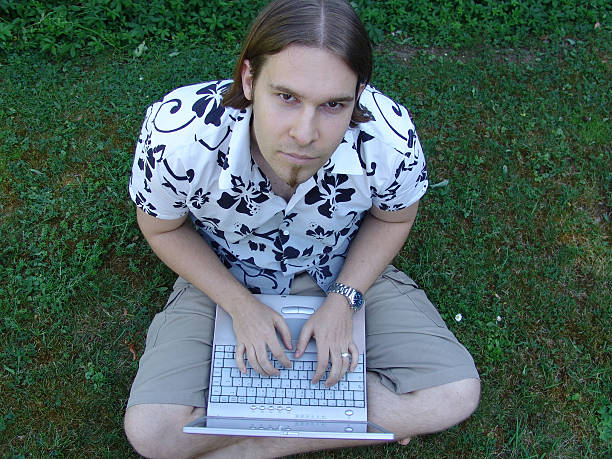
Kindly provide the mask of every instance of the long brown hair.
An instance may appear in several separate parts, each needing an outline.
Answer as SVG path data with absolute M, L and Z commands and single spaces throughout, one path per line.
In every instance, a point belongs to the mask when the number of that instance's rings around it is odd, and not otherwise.
M 353 9 L 345 0 L 275 0 L 268 4 L 260 13 L 252 24 L 235 67 L 232 85 L 223 96 L 223 105 L 241 109 L 249 106 L 251 102 L 243 94 L 241 72 L 244 60 L 249 59 L 255 82 L 267 56 L 278 53 L 288 46 L 294 44 L 327 49 L 341 58 L 357 75 L 356 97 L 360 85 L 369 83 L 372 72 L 372 50 L 369 38 L 362 23 Z M 357 99 L 351 120 L 352 125 L 371 120 L 369 112 L 359 104 Z

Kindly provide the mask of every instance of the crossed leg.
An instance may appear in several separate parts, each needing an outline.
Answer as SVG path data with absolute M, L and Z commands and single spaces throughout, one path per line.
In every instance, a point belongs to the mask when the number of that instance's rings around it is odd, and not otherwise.
M 196 408 L 179 405 L 132 405 L 125 414 L 125 429 L 128 439 L 139 454 L 150 458 L 233 457 L 256 458 L 271 458 L 306 452 L 353 446 L 367 446 L 378 442 L 359 440 L 324 440 L 258 437 L 239 437 L 184 434 L 181 428 L 187 423 L 205 414 L 204 408 Z M 400 395 L 393 393 L 383 386 L 376 375 L 367 373 L 368 401 L 368 419 L 393 432 L 398 440 L 404 440 L 404 444 L 413 436 L 442 431 L 459 423 L 471 415 L 478 405 L 480 394 L 480 380 L 471 378 Z

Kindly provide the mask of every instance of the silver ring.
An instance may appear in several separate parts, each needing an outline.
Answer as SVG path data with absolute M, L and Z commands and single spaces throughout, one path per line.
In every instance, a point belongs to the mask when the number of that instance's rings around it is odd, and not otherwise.
M 344 358 L 350 357 L 351 354 L 347 352 L 343 353 L 342 352 L 341 357 Z

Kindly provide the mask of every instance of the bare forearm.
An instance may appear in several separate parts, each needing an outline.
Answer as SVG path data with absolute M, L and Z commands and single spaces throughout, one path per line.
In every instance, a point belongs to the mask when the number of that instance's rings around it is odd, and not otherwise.
M 345 283 L 365 293 L 403 246 L 412 226 L 413 220 L 405 222 L 390 222 L 381 220 L 369 214 L 365 219 L 349 250 L 345 263 L 337 279 L 338 282 Z
M 188 219 L 183 225 L 173 231 L 150 235 L 145 235 L 149 244 L 155 253 L 168 267 L 202 291 L 231 314 L 234 305 L 244 304 L 250 293 L 246 288 L 235 279 L 204 240 L 191 226 Z

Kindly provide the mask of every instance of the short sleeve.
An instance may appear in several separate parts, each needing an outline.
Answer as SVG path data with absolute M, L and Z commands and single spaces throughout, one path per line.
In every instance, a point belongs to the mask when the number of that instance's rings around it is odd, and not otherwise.
M 419 200 L 427 192 L 428 182 L 425 156 L 414 125 L 407 109 L 371 86 L 367 86 L 359 100 L 371 113 L 372 121 L 364 124 L 359 136 L 363 153 L 367 158 L 368 172 L 372 177 L 370 190 L 373 204 L 381 210 L 389 211 L 400 210 L 409 206 Z
M 176 145 L 171 141 L 177 136 L 165 136 L 160 134 L 155 130 L 153 120 L 162 103 L 158 102 L 148 108 L 136 147 L 129 185 L 130 197 L 139 208 L 151 216 L 163 219 L 176 219 L 185 215 L 188 211 L 186 202 L 188 193 L 188 184 L 193 175 L 193 170 L 186 170 L 178 158 L 177 151 L 181 149 L 181 145 Z
M 415 131 L 409 148 L 400 154 L 399 152 L 387 152 L 395 160 L 381 167 L 375 185 L 372 189 L 372 201 L 375 206 L 384 211 L 397 211 L 408 207 L 418 201 L 426 193 L 428 186 L 426 160 L 416 133 Z

